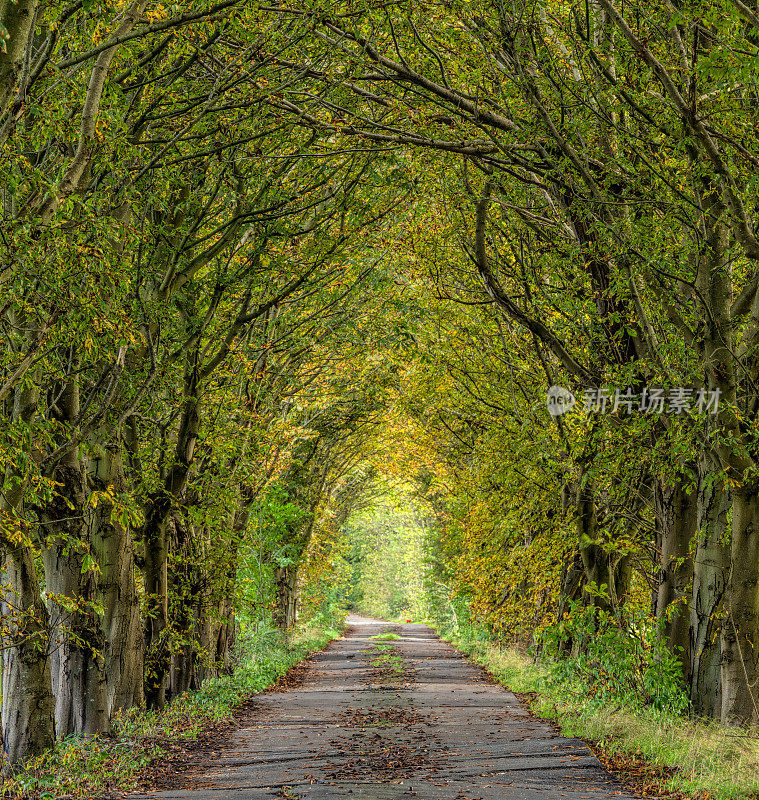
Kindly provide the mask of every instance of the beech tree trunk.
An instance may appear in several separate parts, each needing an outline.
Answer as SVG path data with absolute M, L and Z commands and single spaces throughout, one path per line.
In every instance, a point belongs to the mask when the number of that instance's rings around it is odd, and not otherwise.
M 6 46 L 0 50 L 0 113 L 4 112 L 13 99 L 14 91 L 18 89 L 17 81 L 22 71 L 23 63 L 29 43 L 34 31 L 34 22 L 39 4 L 38 0 L 0 0 L 0 23 L 8 33 Z
M 725 618 L 721 628 L 721 678 L 720 717 L 724 724 L 755 724 L 759 721 L 759 502 L 757 482 L 749 477 L 756 473 L 756 461 L 752 456 L 751 431 L 734 410 L 740 407 L 738 394 L 739 376 L 737 353 L 748 344 L 744 339 L 738 347 L 735 334 L 735 324 L 731 316 L 733 286 L 730 265 L 730 216 L 715 178 L 707 172 L 702 178 L 701 196 L 703 235 L 697 266 L 696 285 L 708 306 L 703 328 L 703 364 L 709 390 L 719 390 L 719 406 L 709 424 L 709 430 L 714 433 L 714 448 L 721 467 L 735 487 L 732 494 L 732 525 L 729 576 L 724 603 Z M 715 573 L 720 572 L 719 553 L 712 552 Z M 716 574 L 713 578 L 715 589 L 713 601 L 717 601 L 719 580 Z M 755 343 L 751 343 L 749 353 L 755 349 Z
M 49 653 L 48 611 L 40 595 L 33 553 L 30 548 L 20 545 L 15 547 L 6 547 L 3 570 L 4 595 L 3 600 L 3 614 L 6 631 L 4 639 L 2 714 L 3 730 L 3 743 L 7 766 L 15 764 L 30 756 L 41 753 L 54 744 L 54 702 L 52 692 Z
M 581 553 L 578 547 L 565 563 L 562 577 L 561 588 L 557 610 L 557 619 L 560 623 L 566 613 L 569 602 L 579 600 L 582 595 L 582 586 L 585 573 Z M 574 643 L 570 637 L 561 642 L 559 648 L 563 655 L 569 656 L 573 649 Z
M 275 620 L 277 625 L 287 631 L 291 630 L 296 621 L 297 599 L 297 566 L 289 565 L 277 568 L 275 572 L 276 590 L 276 605 Z
M 719 718 L 721 713 L 720 641 L 724 598 L 729 572 L 729 547 L 724 541 L 727 525 L 727 516 L 731 502 L 731 496 L 721 481 L 707 481 L 708 470 L 702 466 L 699 496 L 699 515 L 690 616 L 689 647 L 691 658 L 690 695 L 694 711 L 701 716 Z
M 79 368 L 82 362 L 72 347 L 69 351 L 70 374 L 60 384 L 57 401 L 49 412 L 64 426 L 61 438 L 64 449 L 48 474 L 57 486 L 53 499 L 40 512 L 41 540 L 51 543 L 43 552 L 46 589 L 53 594 L 50 607 L 55 630 L 51 634 L 51 675 L 55 706 L 56 735 L 61 738 L 71 733 L 88 734 L 107 732 L 109 726 L 104 655 L 105 637 L 100 620 L 93 607 L 96 599 L 96 571 L 92 563 L 85 564 L 85 558 L 93 559 L 88 551 L 89 541 L 87 520 L 88 492 L 85 460 L 79 447 L 67 444 L 68 433 L 77 424 L 80 412 Z
M 231 674 L 232 670 L 231 651 L 234 644 L 236 631 L 236 624 L 234 611 L 231 606 L 232 605 L 225 602 L 222 617 L 222 621 L 220 622 L 216 638 L 216 645 L 215 660 L 220 674 Z
M 52 543 L 43 553 L 46 589 L 61 599 L 51 601 L 50 611 L 53 628 L 51 632 L 51 669 L 52 687 L 55 700 L 55 727 L 57 737 L 61 738 L 71 733 L 88 734 L 106 732 L 109 726 L 104 655 L 105 637 L 98 617 L 92 607 L 96 597 L 96 578 L 92 569 L 83 570 L 83 556 L 79 543 L 83 541 L 85 507 L 87 495 L 84 470 L 75 454 L 69 460 L 54 470 L 52 477 L 59 486 L 54 500 L 40 515 L 43 533 Z M 77 610 L 67 610 L 67 604 L 73 604 Z
M 55 698 L 55 727 L 57 737 L 62 738 L 70 733 L 87 734 L 106 732 L 109 726 L 106 685 L 105 664 L 103 653 L 105 640 L 99 619 L 88 606 L 94 601 L 96 584 L 93 573 L 82 575 L 82 555 L 69 551 L 64 541 L 58 539 L 43 554 L 48 591 L 62 595 L 83 610 L 72 614 L 56 602 L 52 604 L 51 652 L 50 656 L 52 687 Z
M 721 718 L 723 723 L 747 725 L 759 723 L 759 497 L 752 487 L 742 487 L 733 493 L 733 509 L 730 578 L 725 605 L 727 616 L 722 627 L 722 695 Z
M 698 492 L 686 493 L 684 479 L 679 477 L 674 487 L 657 483 L 655 494 L 656 517 L 661 549 L 659 579 L 655 613 L 658 618 L 665 618 L 664 632 L 669 649 L 681 660 L 684 680 L 688 683 L 690 676 L 690 590 L 693 573 L 693 561 L 690 548 L 696 532 L 698 513 Z
M 191 547 L 191 542 L 198 542 L 209 536 L 203 528 L 187 528 L 182 520 L 175 516 L 172 528 L 173 532 L 172 551 L 175 555 L 174 566 L 169 577 L 169 589 L 173 601 L 171 610 L 172 626 L 181 641 L 172 651 L 168 695 L 175 697 L 190 689 L 196 679 L 195 674 L 198 652 L 201 646 L 199 634 L 201 621 L 207 601 L 202 569 Z
M 200 426 L 198 352 L 189 355 L 185 379 L 185 397 L 172 464 L 168 470 L 161 490 L 151 495 L 146 508 L 146 517 L 142 532 L 144 548 L 144 584 L 146 599 L 145 653 L 145 700 L 148 707 L 164 708 L 166 697 L 166 682 L 171 662 L 169 645 L 165 636 L 168 620 L 168 577 L 167 572 L 168 542 L 168 528 L 174 503 L 181 497 L 185 489 L 192 464 Z
M 213 627 L 207 604 L 203 605 L 203 613 L 198 625 L 198 634 L 200 646 L 204 653 L 210 653 L 212 649 L 213 635 L 214 637 Z M 213 672 L 208 664 L 206 658 L 195 665 L 195 676 L 192 688 L 200 688 L 205 679 Z
M 619 555 L 613 551 L 609 552 L 598 542 L 599 531 L 592 487 L 587 484 L 578 488 L 576 511 L 576 525 L 579 549 L 585 574 L 585 596 L 589 604 L 609 613 L 615 613 L 624 601 L 628 590 L 630 575 L 629 555 Z M 589 583 L 600 589 L 605 585 L 607 594 L 601 595 L 587 591 Z
M 33 548 L 19 542 L 26 533 L 11 527 L 12 537 L 5 534 L 5 524 L 17 526 L 22 510 L 23 486 L 20 476 L 6 473 L 7 488 L 0 496 L 0 514 L 2 518 L 3 575 L 2 608 L 3 615 L 2 734 L 6 768 L 51 747 L 54 741 L 54 700 L 52 695 L 49 653 L 49 614 L 41 596 Z M 13 421 L 29 421 L 35 415 L 39 394 L 35 388 L 17 388 L 13 394 L 13 402 L 6 405 Z
M 168 522 L 168 511 L 171 504 L 168 497 L 157 497 L 154 501 L 149 515 L 146 520 L 143 537 L 145 555 L 144 562 L 144 588 L 146 600 L 144 680 L 144 694 L 146 703 L 149 708 L 163 708 L 166 700 L 165 678 L 170 665 L 170 654 L 164 634 L 168 620 L 167 528 Z
M 104 610 L 101 622 L 105 644 L 105 669 L 107 681 L 107 705 L 109 716 L 117 710 L 143 704 L 143 635 L 135 572 L 134 547 L 129 527 L 115 515 L 112 502 L 101 501 L 91 513 L 91 549 L 99 567 L 95 597 Z M 117 495 L 127 490 L 119 442 L 111 442 L 103 451 L 103 455 L 96 463 L 92 472 L 92 479 L 96 488 L 104 490 L 111 485 Z

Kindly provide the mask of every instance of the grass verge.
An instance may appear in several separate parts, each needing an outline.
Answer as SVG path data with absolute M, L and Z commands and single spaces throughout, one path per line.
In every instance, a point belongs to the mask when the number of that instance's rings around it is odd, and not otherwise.
M 759 738 L 741 730 L 732 729 L 707 721 L 689 719 L 648 709 L 629 710 L 614 704 L 589 699 L 591 693 L 579 686 L 562 684 L 550 679 L 550 672 L 515 650 L 479 641 L 468 642 L 453 639 L 453 644 L 485 668 L 493 678 L 517 694 L 524 694 L 536 716 L 556 721 L 565 735 L 581 738 L 589 742 L 601 761 L 621 780 L 646 795 L 705 800 L 742 800 L 759 797 Z
M 271 638 L 242 664 L 233 674 L 206 681 L 201 689 L 178 697 L 162 712 L 133 709 L 114 718 L 112 735 L 93 738 L 70 736 L 57 743 L 54 748 L 39 757 L 29 760 L 19 772 L 5 778 L 0 789 L 0 797 L 15 800 L 53 800 L 60 798 L 108 798 L 137 788 L 140 771 L 180 743 L 198 739 L 199 734 L 230 718 L 235 708 L 251 695 L 267 689 L 299 662 L 340 635 L 339 631 L 328 628 L 300 630 L 286 646 L 282 640 Z

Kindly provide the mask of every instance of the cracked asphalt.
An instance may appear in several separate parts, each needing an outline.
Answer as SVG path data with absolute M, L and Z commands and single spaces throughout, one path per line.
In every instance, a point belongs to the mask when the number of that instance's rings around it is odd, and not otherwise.
M 172 788 L 138 796 L 164 800 L 260 800 L 271 798 L 378 800 L 552 800 L 559 797 L 580 800 L 631 800 L 581 740 L 562 737 L 550 723 L 535 719 L 509 691 L 488 681 L 482 670 L 423 625 L 399 625 L 352 616 L 346 636 L 315 656 L 297 688 L 255 696 L 245 723 L 225 748 L 208 752 L 187 771 L 171 777 Z M 391 628 L 401 639 L 380 642 L 372 637 Z

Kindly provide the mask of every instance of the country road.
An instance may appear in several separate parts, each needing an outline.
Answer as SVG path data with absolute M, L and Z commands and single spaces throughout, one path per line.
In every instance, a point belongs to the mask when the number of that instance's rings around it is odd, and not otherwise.
M 395 625 L 353 616 L 346 636 L 315 656 L 299 684 L 288 691 L 256 695 L 243 727 L 236 731 L 231 747 L 208 754 L 186 772 L 174 775 L 162 784 L 165 788 L 139 797 L 204 800 L 278 798 L 379 800 L 423 798 L 431 800 L 553 800 L 558 798 L 631 800 L 609 776 L 583 742 L 559 736 L 551 724 L 535 719 L 510 692 L 489 682 L 480 669 L 423 625 Z M 400 635 L 400 639 L 379 640 L 371 638 L 389 629 Z

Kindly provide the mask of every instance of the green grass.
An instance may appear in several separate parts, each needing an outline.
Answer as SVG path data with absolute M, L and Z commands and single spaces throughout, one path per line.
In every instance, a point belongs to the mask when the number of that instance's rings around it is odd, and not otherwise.
M 677 773 L 664 781 L 663 788 L 700 798 L 714 798 L 718 800 L 739 800 L 759 795 L 759 739 L 742 730 L 728 728 L 709 721 L 690 719 L 649 709 L 629 710 L 612 703 L 600 703 L 579 686 L 562 685 L 547 681 L 548 671 L 517 651 L 482 642 L 453 641 L 456 646 L 485 668 L 496 680 L 517 693 L 537 692 L 531 708 L 539 716 L 557 721 L 565 734 L 594 742 L 609 756 L 628 754 L 639 756 L 651 765 L 677 768 Z
M 404 668 L 402 658 L 390 645 L 376 644 L 368 653 L 370 661 L 375 668 L 399 676 L 404 674 Z
M 392 632 L 386 632 L 370 637 L 375 640 L 382 641 L 398 640 L 402 638 L 399 634 Z
M 58 742 L 52 750 L 27 762 L 22 769 L 3 780 L 1 797 L 16 800 L 53 800 L 62 794 L 74 798 L 92 798 L 109 792 L 136 790 L 139 771 L 162 755 L 173 744 L 195 739 L 213 724 L 229 718 L 233 710 L 249 696 L 270 687 L 293 666 L 341 634 L 335 629 L 320 628 L 301 631 L 295 634 L 287 647 L 280 639 L 269 637 L 262 645 L 252 642 L 244 663 L 231 675 L 207 681 L 200 690 L 180 696 L 162 712 L 131 709 L 113 719 L 113 736 L 90 738 L 70 736 Z

